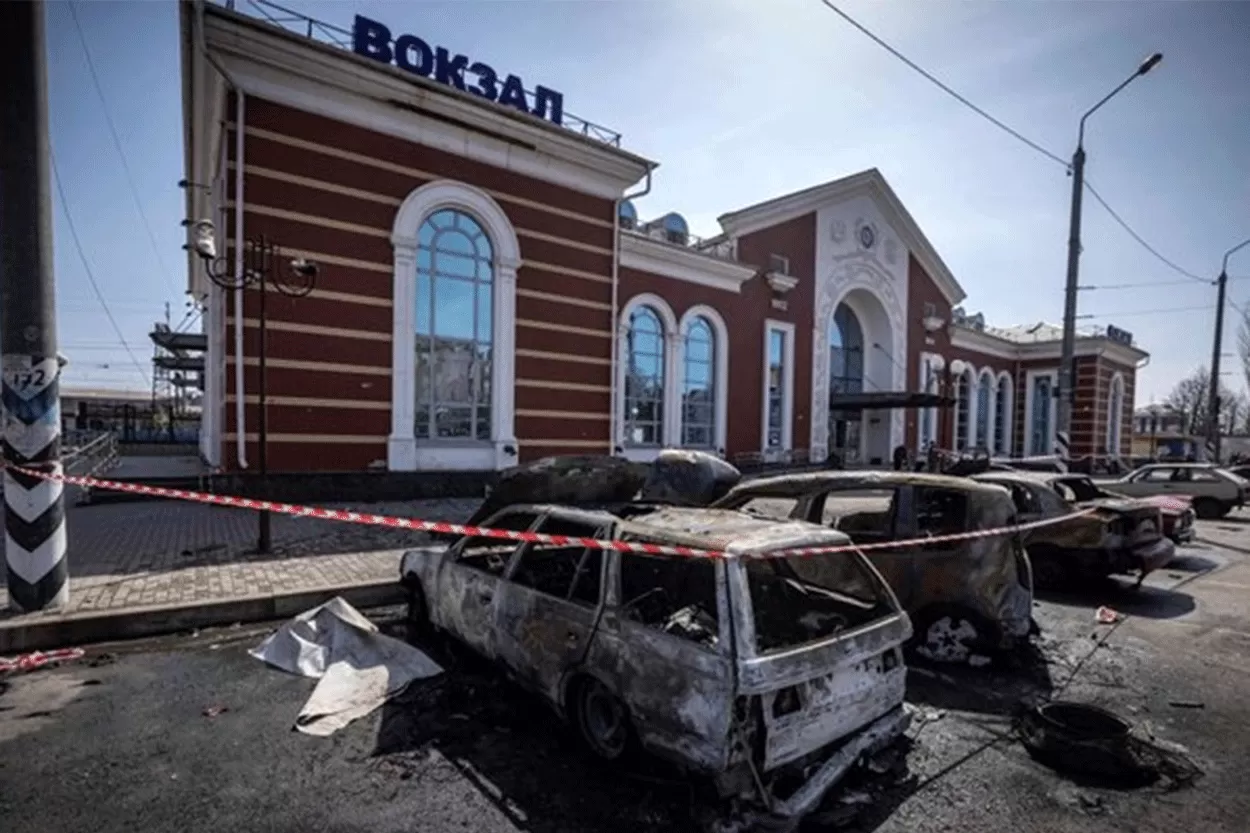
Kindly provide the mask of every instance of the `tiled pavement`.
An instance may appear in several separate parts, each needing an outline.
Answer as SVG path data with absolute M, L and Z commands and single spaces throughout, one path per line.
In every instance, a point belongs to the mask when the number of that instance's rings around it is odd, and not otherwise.
M 401 550 L 425 540 L 424 533 L 278 515 L 272 515 L 272 553 L 264 555 L 255 554 L 257 516 L 255 512 L 176 501 L 154 501 L 67 507 L 70 577 L 70 604 L 61 611 L 19 615 L 9 608 L 7 594 L 0 583 L 0 627 L 19 626 L 48 617 L 171 605 L 188 605 L 365 584 L 395 579 Z M 481 499 L 451 499 L 367 504 L 337 504 L 341 508 L 435 520 L 464 521 L 478 505 Z

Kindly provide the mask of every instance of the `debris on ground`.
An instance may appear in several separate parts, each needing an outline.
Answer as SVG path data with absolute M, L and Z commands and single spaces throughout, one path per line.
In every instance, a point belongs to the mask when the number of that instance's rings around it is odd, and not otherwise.
M 214 705 L 204 707 L 202 714 L 204 717 L 213 718 L 229 710 L 227 706 Z
M 1057 771 L 1123 788 L 1143 787 L 1160 783 L 1167 789 L 1177 789 L 1192 783 L 1203 773 L 1181 747 L 1133 732 L 1133 726 L 1110 711 L 1085 703 L 1054 701 L 1026 712 L 1020 723 L 1019 737 L 1033 759 Z
M 1096 621 L 1100 624 L 1108 625 L 1117 623 L 1123 619 L 1123 615 L 1111 608 L 1106 606 L 1100 606 L 1096 613 Z
M 34 651 L 16 657 L 6 658 L 0 657 L 0 673 L 23 672 L 29 672 L 52 665 L 75 660 L 81 658 L 86 654 L 82 648 L 66 648 L 48 652 Z
M 339 596 L 297 616 L 249 652 L 252 656 L 287 672 L 319 679 L 319 683 L 297 717 L 295 728 L 307 734 L 327 736 L 351 722 L 372 712 L 416 680 L 429 678 L 442 673 L 442 668 L 418 648 L 380 633 L 378 627 Z
M 1188 700 L 1169 700 L 1169 706 L 1177 708 L 1194 709 L 1204 709 L 1206 704 L 1200 701 Z

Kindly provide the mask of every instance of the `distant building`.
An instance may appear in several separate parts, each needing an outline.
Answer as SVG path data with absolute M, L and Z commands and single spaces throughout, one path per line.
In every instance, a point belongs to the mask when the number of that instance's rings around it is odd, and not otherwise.
M 1198 446 L 1204 441 L 1201 437 L 1189 432 L 1188 415 L 1167 405 L 1152 404 L 1135 411 L 1133 415 L 1133 430 L 1132 455 L 1139 457 L 1156 457 L 1166 459 L 1181 459 L 1196 455 Z

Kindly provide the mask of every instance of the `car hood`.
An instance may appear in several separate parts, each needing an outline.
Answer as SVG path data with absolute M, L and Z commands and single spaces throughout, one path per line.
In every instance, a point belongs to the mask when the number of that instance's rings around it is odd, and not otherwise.
M 1142 500 L 1124 497 L 1103 497 L 1080 502 L 1076 505 L 1080 508 L 1093 508 L 1103 511 L 1131 517 L 1138 516 L 1150 516 L 1158 512 L 1160 508 L 1154 501 Z

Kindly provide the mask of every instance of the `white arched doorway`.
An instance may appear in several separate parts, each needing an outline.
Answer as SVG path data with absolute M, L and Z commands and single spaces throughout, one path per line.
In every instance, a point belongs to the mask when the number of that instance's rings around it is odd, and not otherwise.
M 838 407 L 839 398 L 856 394 L 893 390 L 897 363 L 893 357 L 894 335 L 890 320 L 880 300 L 870 290 L 857 288 L 849 291 L 835 304 L 826 328 L 828 389 L 827 434 L 829 451 L 837 454 L 847 463 L 887 463 L 891 458 L 894 441 L 892 434 L 893 419 L 890 410 L 863 410 Z

